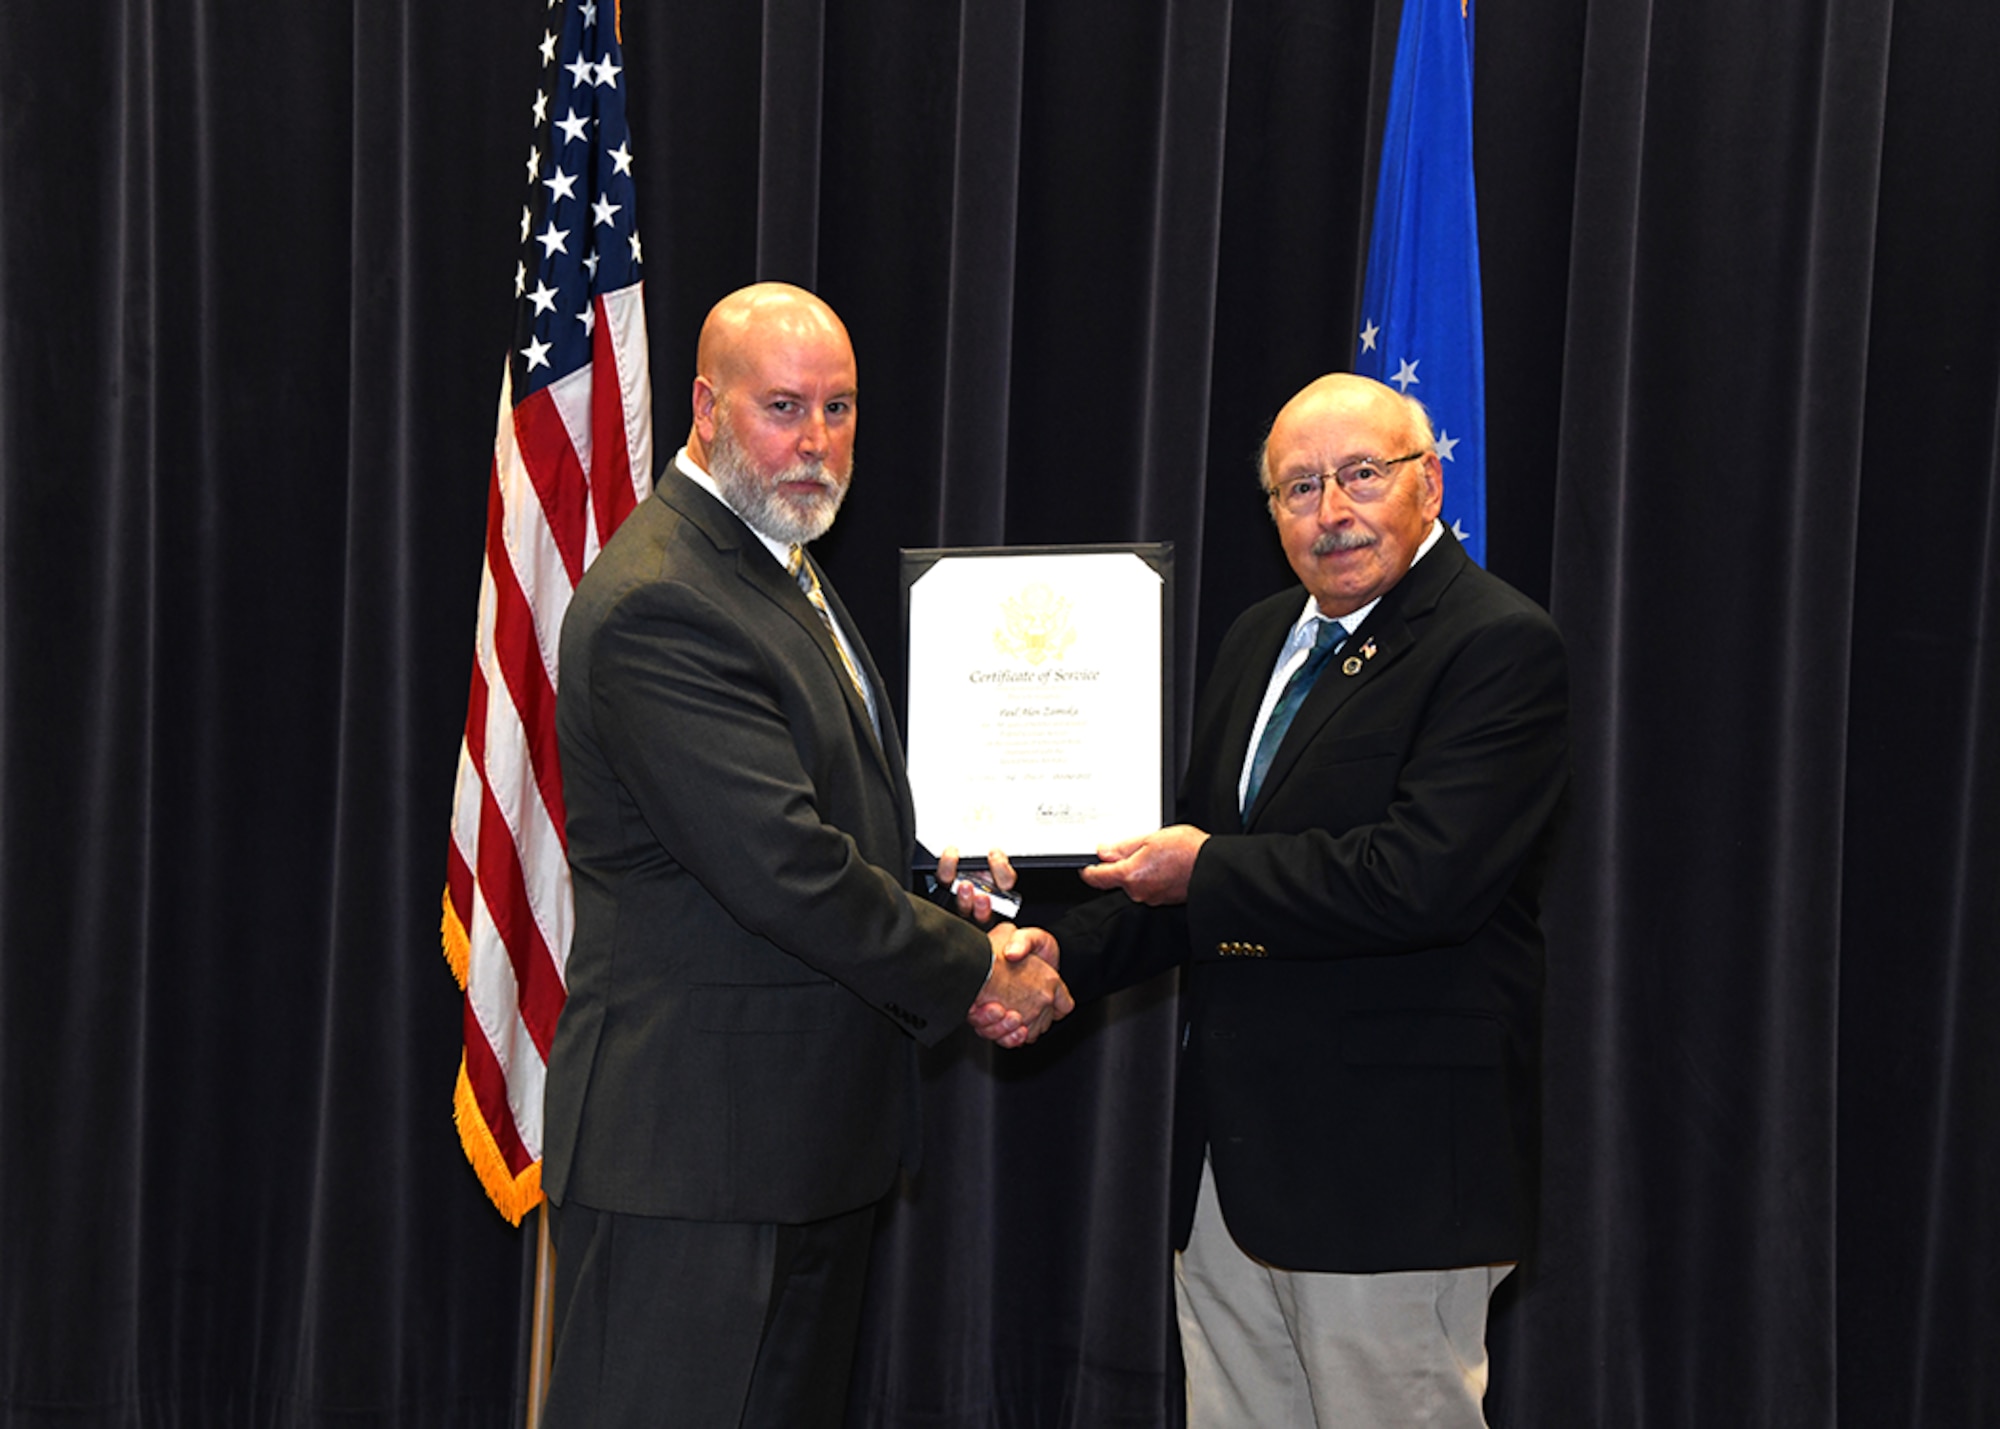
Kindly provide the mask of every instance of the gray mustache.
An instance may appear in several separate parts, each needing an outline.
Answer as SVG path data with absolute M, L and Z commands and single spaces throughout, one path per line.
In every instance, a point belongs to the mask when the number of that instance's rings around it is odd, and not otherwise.
M 1378 542 L 1379 537 L 1373 533 L 1357 529 L 1324 533 L 1315 539 L 1311 548 L 1314 555 L 1323 555 L 1371 546 Z

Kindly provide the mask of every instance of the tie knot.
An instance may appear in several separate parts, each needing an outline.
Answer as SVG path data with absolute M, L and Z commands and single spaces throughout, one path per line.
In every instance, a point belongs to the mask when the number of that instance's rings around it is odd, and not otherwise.
M 1345 639 L 1348 632 L 1338 620 L 1320 619 L 1318 623 L 1313 645 L 1308 655 L 1305 667 L 1315 672 L 1326 662 Z
M 794 544 L 790 548 L 786 561 L 786 569 L 795 579 L 799 576 L 804 564 L 804 553 L 802 545 Z
M 1320 619 L 1313 644 L 1299 670 L 1299 676 L 1309 682 L 1318 675 L 1347 637 L 1348 632 L 1338 620 Z

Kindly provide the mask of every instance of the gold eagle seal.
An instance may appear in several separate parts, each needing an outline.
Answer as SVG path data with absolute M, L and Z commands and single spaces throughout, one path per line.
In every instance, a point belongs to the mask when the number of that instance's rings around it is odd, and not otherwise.
M 1078 636 L 1071 622 L 1071 602 L 1043 583 L 1027 585 L 1017 595 L 1001 600 L 1002 622 L 993 635 L 995 648 L 1003 655 L 1036 665 L 1063 658 Z

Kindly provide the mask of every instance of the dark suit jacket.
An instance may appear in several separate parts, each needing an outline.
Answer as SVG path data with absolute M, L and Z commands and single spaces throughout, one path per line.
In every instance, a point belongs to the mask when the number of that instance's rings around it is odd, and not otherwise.
M 1189 960 L 1172 1197 L 1178 1242 L 1184 1246 L 1206 1145 L 1226 1221 L 1245 1251 L 1287 1269 L 1368 1273 L 1518 1260 L 1529 1242 L 1537 1154 L 1539 1004 L 1544 970 L 1538 899 L 1567 787 L 1566 660 L 1554 625 L 1539 607 L 1470 562 L 1449 532 L 1379 603 L 1319 679 L 1282 742 L 1254 808 L 1239 816 L 1236 789 L 1253 722 L 1279 651 L 1306 598 L 1298 587 L 1253 606 L 1229 632 L 1198 704 L 1180 816 L 1214 835 L 1198 853 L 1185 907 L 1147 911 L 1118 894 L 1086 905 L 1057 928 L 1071 988 L 1085 996 Z
M 914 821 L 902 753 L 880 677 L 836 596 L 827 593 L 878 696 L 883 728 L 879 741 L 823 622 L 794 582 L 733 513 L 669 464 L 654 493 L 623 524 L 581 581 L 562 628 L 558 717 L 575 913 L 566 1005 L 555 1035 L 546 1087 L 544 1185 L 550 1196 L 616 1212 L 708 1220 L 803 1222 L 875 1201 L 918 1148 L 914 1039 L 935 1043 L 959 1025 L 990 970 L 990 944 L 981 931 L 907 892 Z

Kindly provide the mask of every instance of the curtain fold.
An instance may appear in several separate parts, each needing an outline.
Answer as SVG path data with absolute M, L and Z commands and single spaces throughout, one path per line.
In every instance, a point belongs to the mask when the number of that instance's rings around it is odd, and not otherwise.
M 1593 1386 L 1600 1423 L 1642 1416 L 1648 1402 L 1678 1402 L 1695 1422 L 1744 1414 L 1760 1425 L 1833 1422 L 1838 1141 L 1835 1135 L 1843 793 L 1861 436 L 1888 5 L 1765 8 L 1754 15 L 1634 3 L 1592 5 L 1585 57 L 1559 462 L 1553 608 L 1575 661 L 1579 804 L 1568 883 L 1551 902 L 1549 1105 L 1551 1232 L 1539 1282 L 1523 1289 L 1521 1334 L 1534 1342 L 1538 1315 L 1565 1326 L 1624 1373 Z M 1706 1314 L 1736 1327 L 1726 1341 L 1703 1333 Z
M 477 506 L 434 480 L 442 468 L 479 488 L 504 330 L 508 211 L 520 170 L 435 164 L 428 142 L 447 153 L 529 98 L 531 15 L 493 32 L 516 62 L 452 51 L 450 22 L 388 5 L 322 8 L 267 29 L 221 7 L 132 2 L 88 16 L 10 11 L 0 68 L 7 206 L 0 387 L 7 622 L 0 650 L 0 1136 L 15 1166 L 0 1194 L 0 1422 L 12 1424 L 511 1423 L 520 1240 L 487 1211 L 449 1136 L 458 1001 L 436 951 L 439 821 L 463 690 L 479 535 Z M 458 200 L 493 217 L 484 260 L 460 261 L 465 238 L 425 219 Z M 483 338 L 459 316 L 482 291 L 496 320 Z
M 759 278 L 782 279 L 810 288 L 817 287 L 821 193 L 822 105 L 825 13 L 823 0 L 763 0 L 764 26 L 760 83 L 756 264 Z
M 2000 96 L 1977 52 L 1995 39 L 1992 17 L 1899 3 L 1892 21 L 1862 468 L 1844 862 L 1838 1131 L 1842 1148 L 1837 1248 L 1843 1281 L 1838 1390 L 1848 1422 L 1984 1423 L 2000 1415 L 1992 1210 L 2000 1201 L 2000 1170 L 1991 1129 L 2000 1122 L 2000 1071 L 1987 1033 L 2000 1009 L 1995 927 L 2000 927 L 2000 779 L 1993 732 L 2000 727 L 2000 337 L 2000 278 L 1990 260 L 2000 189 L 1973 136 L 2000 133 Z
M 122 0 L 98 9 L 14 6 L 0 20 L 0 1138 L 0 1428 L 353 1424 L 490 1429 L 518 1420 L 531 1237 L 498 1219 L 463 1162 L 449 1121 L 461 1003 L 437 949 L 437 914 L 544 7 L 366 1 L 278 12 L 184 0 Z M 1478 17 L 1476 148 L 1487 304 L 1490 551 L 1495 571 L 1552 606 L 1571 653 L 1577 780 L 1568 846 L 1551 894 L 1543 1232 L 1537 1259 L 1504 1287 L 1493 1325 L 1495 1425 L 1984 1425 L 2000 1414 L 2000 1155 L 2000 971 L 2000 654 L 2000 85 L 2000 11 L 1965 0 L 1524 0 Z M 856 487 L 822 554 L 900 698 L 898 550 L 936 544 L 1174 541 L 1178 735 L 1230 618 L 1289 579 L 1250 469 L 1270 415 L 1310 377 L 1348 365 L 1396 6 L 1293 0 L 679 1 L 623 6 L 662 457 L 680 442 L 697 325 L 716 296 L 760 276 L 814 285 L 850 322 L 868 395 Z M 957 1038 L 925 1056 L 926 1161 L 885 1210 L 849 1422 L 878 1429 L 1179 1424 L 1164 1173 L 1176 1025 L 1171 978 L 1089 1008 L 1020 1055 Z M 1079 888 L 1062 872 L 1032 881 L 1030 915 L 1052 916 Z
M 944 299 L 942 436 L 935 467 L 939 512 L 932 545 L 993 545 L 1005 530 L 1008 458 L 1008 417 L 1013 393 L 1015 273 L 1012 260 L 1018 236 L 1025 6 L 1015 2 L 959 5 L 949 191 L 949 262 Z

